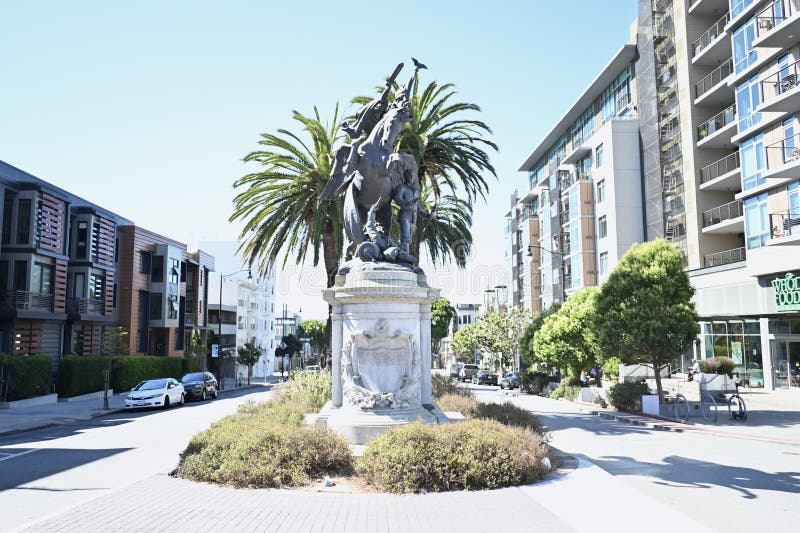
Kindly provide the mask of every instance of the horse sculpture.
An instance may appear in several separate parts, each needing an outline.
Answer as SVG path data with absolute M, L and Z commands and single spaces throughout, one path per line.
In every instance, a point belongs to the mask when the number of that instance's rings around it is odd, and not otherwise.
M 409 154 L 394 152 L 395 143 L 405 124 L 411 119 L 410 108 L 411 91 L 417 71 L 425 66 L 415 60 L 415 70 L 408 81 L 395 96 L 394 102 L 387 106 L 390 88 L 404 64 L 399 64 L 389 79 L 383 93 L 364 107 L 358 114 L 352 125 L 342 123 L 342 128 L 350 137 L 359 137 L 363 131 L 367 136 L 338 148 L 330 178 L 321 196 L 321 200 L 332 200 L 344 192 L 344 228 L 350 242 L 347 252 L 347 260 L 358 255 L 358 247 L 364 242 L 374 242 L 374 231 L 368 231 L 367 224 L 372 221 L 371 226 L 375 228 L 375 221 L 387 235 L 392 225 L 392 200 L 399 206 L 401 262 L 415 264 L 418 260 L 408 252 L 419 203 L 419 190 L 418 169 L 414 157 Z

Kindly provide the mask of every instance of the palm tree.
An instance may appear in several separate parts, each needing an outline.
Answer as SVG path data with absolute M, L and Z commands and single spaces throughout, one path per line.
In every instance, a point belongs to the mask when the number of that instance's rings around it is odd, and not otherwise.
M 472 222 L 472 207 L 469 201 L 463 199 L 453 194 L 446 194 L 436 200 L 433 187 L 427 185 L 422 191 L 421 205 L 430 212 L 430 217 L 426 218 L 419 217 L 417 224 L 419 240 L 427 250 L 429 256 L 434 264 L 443 262 L 445 258 L 451 257 L 460 268 L 464 268 L 471 252 L 473 239 L 470 230 Z
M 328 126 L 322 123 L 316 106 L 313 118 L 294 111 L 293 118 L 301 124 L 303 130 L 310 138 L 310 144 L 289 130 L 279 129 L 277 134 L 262 133 L 259 143 L 263 148 L 247 155 L 243 161 L 259 163 L 264 169 L 238 179 L 233 186 L 241 190 L 234 199 L 234 211 L 229 220 L 242 220 L 245 224 L 240 235 L 240 251 L 249 264 L 263 274 L 283 256 L 284 266 L 292 254 L 299 265 L 309 253 L 313 254 L 313 264 L 318 266 L 321 248 L 329 288 L 333 283 L 343 250 L 342 200 L 326 204 L 325 208 L 318 208 L 319 197 L 328 180 L 333 159 L 333 146 L 339 139 L 339 111 L 337 103 L 333 119 Z
M 411 101 L 411 118 L 398 138 L 398 151 L 410 153 L 417 159 L 421 190 L 430 189 L 426 204 L 434 216 L 441 202 L 447 202 L 449 211 L 455 207 L 467 215 L 456 217 L 452 220 L 468 221 L 467 234 L 471 225 L 471 214 L 474 201 L 478 198 L 484 199 L 489 187 L 483 175 L 487 172 L 496 178 L 496 172 L 490 161 L 487 149 L 497 150 L 497 145 L 486 137 L 492 133 L 487 124 L 479 120 L 462 118 L 463 114 L 469 112 L 480 112 L 480 107 L 473 103 L 453 102 L 456 93 L 454 84 L 441 84 L 433 81 L 420 91 L 418 73 L 414 82 Z M 463 266 L 452 247 L 443 247 L 440 242 L 425 243 L 429 251 L 436 250 L 436 255 L 431 257 L 434 263 L 443 262 L 453 256 L 459 265 Z M 420 243 L 427 238 L 437 239 L 441 232 L 426 232 L 424 221 L 419 221 L 411 252 L 419 257 Z M 363 104 L 371 100 L 368 96 L 353 98 L 353 103 Z M 463 234 L 462 228 L 452 228 L 454 232 Z M 438 220 L 444 224 L 448 220 L 446 216 Z M 466 200 L 459 199 L 466 194 Z

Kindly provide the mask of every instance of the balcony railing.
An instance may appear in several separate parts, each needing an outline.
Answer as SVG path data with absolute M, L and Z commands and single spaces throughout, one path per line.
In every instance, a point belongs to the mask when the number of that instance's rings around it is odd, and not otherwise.
M 2 299 L 0 302 L 0 308 L 9 309 L 26 310 L 53 311 L 53 307 L 54 299 L 52 295 L 34 292 L 17 290 L 9 290 L 2 293 Z
M 757 38 L 771 31 L 785 22 L 788 18 L 797 13 L 799 7 L 795 5 L 796 1 L 792 0 L 775 0 L 764 9 L 756 14 L 756 18 Z
M 67 311 L 72 314 L 91 315 L 104 315 L 105 309 L 105 303 L 103 300 L 99 300 L 82 298 L 71 298 L 67 300 Z
M 725 79 L 733 72 L 733 60 L 730 59 L 716 68 L 696 84 L 696 98 L 698 98 Z
M 746 259 L 745 247 L 733 249 L 706 255 L 705 258 L 705 267 L 710 267 L 723 265 L 743 261 Z
M 736 108 L 735 104 L 733 104 L 707 121 L 701 124 L 697 128 L 698 136 L 698 140 L 701 140 L 711 135 L 717 131 L 730 124 L 734 121 Z
M 703 214 L 703 228 L 720 223 L 724 221 L 729 220 L 743 216 L 743 206 L 742 202 L 737 200 L 706 211 Z
M 701 184 L 713 180 L 734 170 L 740 168 L 740 159 L 739 152 L 734 153 L 724 157 L 713 163 L 699 170 Z
M 796 210 L 789 210 L 781 212 L 775 213 L 769 215 L 770 219 L 771 238 L 778 238 L 790 236 L 800 236 L 800 211 Z
M 800 134 L 795 134 L 765 147 L 766 161 L 766 165 L 767 169 L 774 169 L 788 163 L 800 161 Z
M 186 312 L 184 315 L 184 324 L 188 326 L 192 326 L 197 325 L 197 313 L 193 312 Z
M 720 35 L 722 34 L 727 23 L 730 19 L 730 13 L 726 13 L 716 22 L 693 43 L 693 57 L 698 54 Z
M 776 72 L 766 77 L 759 82 L 761 86 L 762 98 L 763 102 L 768 102 L 787 92 L 792 90 L 800 85 L 800 61 L 799 60 L 782 67 Z

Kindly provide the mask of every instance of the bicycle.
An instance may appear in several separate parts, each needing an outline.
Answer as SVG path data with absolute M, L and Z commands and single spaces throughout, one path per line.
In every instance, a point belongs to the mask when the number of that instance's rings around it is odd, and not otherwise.
M 735 382 L 735 389 L 728 401 L 728 408 L 729 414 L 732 420 L 741 420 L 743 421 L 747 419 L 747 412 L 744 400 L 739 393 L 739 384 Z

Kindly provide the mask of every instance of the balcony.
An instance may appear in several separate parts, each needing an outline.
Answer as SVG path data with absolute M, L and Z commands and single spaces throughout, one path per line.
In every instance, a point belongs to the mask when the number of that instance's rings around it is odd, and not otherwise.
M 703 223 L 703 232 L 717 234 L 738 234 L 744 232 L 743 210 L 743 206 L 742 202 L 737 200 L 717 207 L 704 212 L 702 217 Z
M 716 190 L 739 191 L 741 188 L 741 172 L 739 152 L 735 152 L 724 157 L 705 167 L 701 168 L 699 172 L 700 188 L 704 190 Z
M 731 146 L 731 140 L 736 129 L 735 117 L 736 115 L 736 107 L 735 104 L 725 109 L 708 120 L 698 125 L 697 130 L 698 139 L 697 146 L 707 148 L 726 148 Z
M 771 144 L 765 147 L 766 163 L 766 168 L 762 173 L 762 178 L 773 180 L 795 178 L 800 167 L 800 133 Z
M 795 0 L 775 0 L 764 9 L 756 14 L 756 37 L 753 42 L 753 46 L 762 47 L 789 48 L 797 42 L 797 33 L 800 29 L 800 7 Z
M 0 303 L 0 309 L 11 310 L 40 311 L 53 312 L 53 308 L 54 300 L 53 295 L 27 291 L 15 290 L 9 290 L 2 293 Z
M 695 103 L 698 105 L 715 105 L 719 106 L 726 105 L 734 100 L 734 92 L 733 88 L 727 85 L 726 80 L 733 71 L 733 59 L 728 59 L 712 71 L 695 85 Z
M 725 27 L 730 19 L 729 13 L 726 13 L 719 19 L 693 43 L 692 48 L 693 57 L 691 62 L 696 65 L 715 65 L 720 63 L 731 56 L 731 48 L 725 32 Z
M 71 298 L 67 300 L 67 314 L 90 316 L 103 316 L 105 313 L 105 302 L 102 300 L 89 299 L 83 298 Z
M 789 210 L 781 212 L 769 214 L 771 232 L 770 239 L 785 239 L 785 242 L 800 242 L 800 212 L 796 211 Z M 770 242 L 769 244 L 779 244 Z
M 796 110 L 800 107 L 800 61 L 796 61 L 782 68 L 777 72 L 766 77 L 760 81 L 763 103 L 759 106 L 758 110 L 768 112 L 792 112 Z
M 704 263 L 705 267 L 712 267 L 739 262 L 746 260 L 746 255 L 745 248 L 742 247 L 706 255 L 704 258 Z
M 198 324 L 197 321 L 197 313 L 195 312 L 186 312 L 184 315 L 184 325 L 187 326 L 194 326 Z
M 689 13 L 698 16 L 710 16 L 716 13 L 727 11 L 729 7 L 729 0 L 689 0 Z

